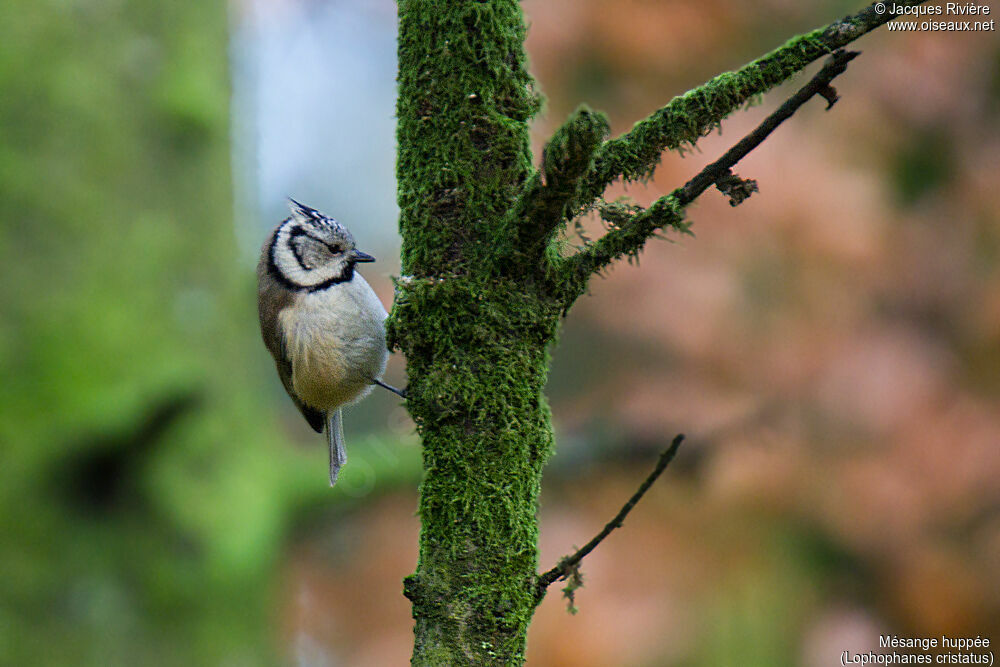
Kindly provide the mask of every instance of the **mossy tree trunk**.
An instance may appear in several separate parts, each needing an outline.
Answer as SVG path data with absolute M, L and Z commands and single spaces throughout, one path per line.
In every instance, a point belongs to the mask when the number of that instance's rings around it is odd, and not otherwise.
M 408 408 L 422 437 L 425 474 L 418 507 L 422 525 L 418 570 L 404 582 L 416 622 L 413 664 L 520 664 L 524 659 L 526 632 L 541 595 L 537 582 L 537 510 L 542 470 L 554 442 L 544 393 L 549 348 L 560 319 L 584 290 L 590 277 L 618 259 L 639 252 L 647 240 L 666 227 L 685 231 L 684 201 L 673 192 L 644 210 L 601 202 L 603 189 L 616 178 L 635 179 L 651 174 L 663 149 L 693 144 L 731 112 L 821 57 L 894 17 L 869 9 L 798 38 L 735 72 L 726 73 L 677 98 L 618 139 L 608 140 L 606 118 L 581 107 L 547 144 L 540 169 L 532 167 L 528 124 L 540 104 L 525 66 L 523 14 L 517 0 L 400 0 L 398 133 L 399 153 L 397 167 L 402 239 L 402 271 L 388 328 L 390 345 L 406 354 L 408 365 Z M 597 207 L 610 230 L 598 241 L 571 255 L 559 241 L 566 223 L 582 211 Z
M 531 171 L 528 122 L 540 104 L 525 70 L 521 9 L 517 2 L 416 2 L 400 2 L 400 97 L 398 106 L 400 150 L 398 167 L 403 240 L 403 272 L 390 326 L 391 341 L 405 352 L 408 362 L 408 404 L 423 439 L 426 477 L 421 489 L 420 515 L 423 525 L 418 572 L 405 582 L 417 622 L 415 664 L 460 664 L 466 662 L 518 662 L 523 654 L 526 633 L 534 605 L 532 581 L 537 568 L 537 501 L 542 467 L 552 448 L 552 432 L 542 391 L 546 373 L 546 346 L 555 334 L 561 304 L 548 293 L 540 264 L 517 256 L 514 231 L 499 224 Z

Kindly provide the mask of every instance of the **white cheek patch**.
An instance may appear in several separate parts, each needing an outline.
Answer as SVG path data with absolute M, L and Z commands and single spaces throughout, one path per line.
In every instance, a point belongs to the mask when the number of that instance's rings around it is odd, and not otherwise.
M 272 257 L 275 268 L 285 280 L 295 286 L 307 288 L 316 286 L 338 278 L 344 273 L 344 260 L 324 263 L 315 262 L 314 253 L 305 252 L 302 248 L 301 232 L 295 232 L 301 227 L 289 220 L 279 228 L 272 249 Z

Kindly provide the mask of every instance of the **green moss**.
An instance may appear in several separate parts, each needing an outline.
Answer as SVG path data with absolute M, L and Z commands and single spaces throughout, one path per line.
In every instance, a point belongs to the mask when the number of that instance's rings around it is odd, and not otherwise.
M 670 103 L 634 126 L 629 133 L 604 145 L 582 192 L 585 202 L 594 200 L 600 196 L 608 184 L 621 177 L 627 180 L 641 180 L 649 177 L 658 165 L 662 151 L 666 149 L 680 150 L 694 145 L 699 139 L 712 131 L 728 115 L 789 78 L 822 56 L 848 44 L 893 18 L 891 14 L 877 14 L 871 5 L 857 14 L 790 40 L 780 47 L 734 72 L 723 73 L 701 86 L 673 99 Z M 908 6 L 921 4 L 926 0 L 903 0 L 897 4 Z
M 554 339 L 560 310 L 538 279 L 542 269 L 511 275 L 511 254 L 518 246 L 519 226 L 502 224 L 532 171 L 527 122 L 541 103 L 525 70 L 524 29 L 520 5 L 514 0 L 445 4 L 423 0 L 400 1 L 398 168 L 403 270 L 388 327 L 390 343 L 405 352 L 408 360 L 408 406 L 422 438 L 425 474 L 418 508 L 422 526 L 418 570 L 405 584 L 417 620 L 414 664 L 522 663 L 526 633 L 535 605 L 532 584 L 537 568 L 537 504 L 542 469 L 553 443 L 549 412 L 542 393 L 547 371 L 547 345 Z
M 611 130 L 606 116 L 581 105 L 554 134 L 543 151 L 541 170 L 532 174 L 502 223 L 507 230 L 503 237 L 515 240 L 515 244 L 504 256 L 504 260 L 518 266 L 540 266 L 547 247 L 566 220 L 570 220 L 581 212 L 580 196 L 581 180 L 593 166 L 594 155 Z
M 525 67 L 523 41 L 525 33 L 519 3 L 510 1 L 443 3 L 426 0 L 400 1 L 398 141 L 400 147 L 397 165 L 403 241 L 402 256 L 404 273 L 420 276 L 433 275 L 444 269 L 460 273 L 491 259 L 497 238 L 497 217 L 505 213 L 531 168 L 527 121 L 541 104 Z
M 825 30 L 817 30 L 788 41 L 785 45 L 754 61 L 737 71 L 723 73 L 704 84 L 675 98 L 665 106 L 635 125 L 629 133 L 606 143 L 597 158 L 584 195 L 591 200 L 599 196 L 607 185 L 620 176 L 628 181 L 649 178 L 658 164 L 663 150 L 691 147 L 701 138 L 716 129 L 724 118 L 788 78 L 831 50 L 822 37 Z
M 519 663 L 522 659 L 524 639 L 534 607 L 532 581 L 537 568 L 537 504 L 542 468 L 552 449 L 551 417 L 542 393 L 547 371 L 547 344 L 554 339 L 560 310 L 556 303 L 511 280 L 480 281 L 464 275 L 437 279 L 400 280 L 389 332 L 408 358 L 408 405 L 423 441 L 425 475 L 419 508 L 422 525 L 420 560 L 416 576 L 407 581 L 407 594 L 414 603 L 418 640 L 415 661 L 420 664 L 493 661 Z
M 554 260 L 555 267 L 554 288 L 563 304 L 565 313 L 585 291 L 591 276 L 599 273 L 615 261 L 624 257 L 633 258 L 637 256 L 648 239 L 667 229 L 691 235 L 690 222 L 675 192 L 659 199 L 646 209 L 625 202 L 603 203 L 598 207 L 602 218 L 614 233 L 606 234 L 571 257 Z

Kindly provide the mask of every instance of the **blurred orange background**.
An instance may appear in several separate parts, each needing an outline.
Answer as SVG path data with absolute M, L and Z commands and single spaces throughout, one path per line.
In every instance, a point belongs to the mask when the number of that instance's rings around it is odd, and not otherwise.
M 387 306 L 400 268 L 394 174 L 395 4 L 387 0 L 250 0 L 153 2 L 75 1 L 0 4 L 0 362 L 5 380 L 0 385 L 0 533 L 0 665 L 397 665 L 410 659 L 413 623 L 401 581 L 417 564 L 419 444 L 399 399 L 377 392 L 344 415 L 350 461 L 336 489 L 327 488 L 324 447 L 284 394 L 257 331 L 254 268 L 261 243 L 293 197 L 337 217 L 379 261 L 362 271 Z M 736 209 L 712 189 L 688 209 L 695 236 L 650 241 L 637 264 L 615 265 L 568 314 L 555 349 L 548 389 L 558 444 L 542 485 L 540 568 L 546 569 L 597 533 L 630 496 L 676 433 L 688 434 L 679 456 L 620 528 L 586 559 L 573 615 L 554 584 L 538 611 L 528 639 L 528 665 L 824 666 L 839 663 L 843 651 L 878 651 L 879 636 L 1000 638 L 1000 47 L 995 32 L 890 32 L 883 28 L 852 45 L 864 52 L 835 83 L 842 99 L 831 111 L 814 99 L 734 169 L 761 189 Z M 607 113 L 616 136 L 676 95 L 861 7 L 862 2 L 525 0 L 530 66 L 547 101 L 532 127 L 535 152 L 580 102 Z M 667 154 L 650 183 L 616 184 L 605 194 L 646 204 L 683 183 L 745 135 L 807 79 L 812 69 L 732 117 L 687 155 Z M 394 354 L 386 380 L 405 383 L 405 360 Z M 590 238 L 603 231 L 598 220 L 585 220 Z

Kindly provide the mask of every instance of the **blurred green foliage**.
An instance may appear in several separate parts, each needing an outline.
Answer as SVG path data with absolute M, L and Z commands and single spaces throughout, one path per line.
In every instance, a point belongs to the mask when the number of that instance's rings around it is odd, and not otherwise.
M 257 336 L 253 276 L 236 262 L 230 183 L 226 5 L 221 2 L 125 2 L 113 0 L 16 1 L 0 3 L 0 344 L 3 463 L 0 467 L 0 665 L 108 665 L 273 664 L 276 634 L 266 630 L 274 599 L 273 566 L 293 516 L 303 507 L 332 497 L 322 481 L 321 447 L 297 454 L 278 433 L 274 390 Z M 346 469 L 343 484 L 374 472 L 373 464 Z M 415 453 L 404 467 L 412 478 L 419 466 Z
M 907 141 L 896 156 L 892 176 L 897 198 L 901 206 L 912 206 L 919 202 L 922 197 L 936 192 L 948 184 L 955 174 L 956 169 L 953 145 L 954 139 L 948 136 L 942 128 L 926 128 L 922 130 L 915 130 L 911 139 Z

